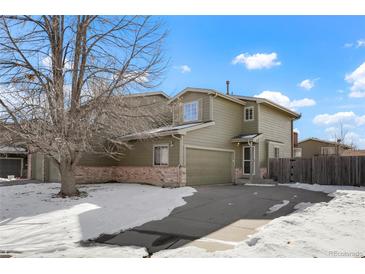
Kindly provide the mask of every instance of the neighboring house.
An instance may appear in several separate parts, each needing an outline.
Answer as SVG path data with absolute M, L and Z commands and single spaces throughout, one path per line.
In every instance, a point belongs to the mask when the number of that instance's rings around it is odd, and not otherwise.
M 125 151 L 125 157 L 119 161 L 111 160 L 96 160 L 93 156 L 83 157 L 78 172 L 78 182 L 114 181 L 147 183 L 165 186 L 176 186 L 229 183 L 234 182 L 239 178 L 248 178 L 251 170 L 255 178 L 263 178 L 267 175 L 269 158 L 292 157 L 293 153 L 293 140 L 292 133 L 294 120 L 300 118 L 299 114 L 276 104 L 266 99 L 242 96 L 226 95 L 211 89 L 187 88 L 166 102 L 172 106 L 172 126 L 162 127 L 150 131 L 125 136 L 120 139 L 129 143 L 133 149 Z
M 8 176 L 13 176 L 16 178 L 27 178 L 28 176 L 27 167 L 28 169 L 28 153 L 26 149 L 22 147 L 14 146 L 0 146 L 0 178 L 8 178 Z
M 34 179 L 44 181 L 60 181 L 60 176 L 57 165 L 53 159 L 46 155 L 34 152 L 29 155 L 31 164 L 31 178 Z M 139 93 L 123 96 L 123 102 L 128 101 L 128 107 L 135 107 L 143 105 L 145 107 L 151 106 L 152 108 L 156 106 L 156 112 L 161 110 L 160 104 L 166 104 L 170 98 L 163 92 L 159 91 L 157 92 Z M 119 162 L 109 157 L 101 156 L 97 156 L 90 154 L 84 154 L 80 160 L 79 165 L 89 167 L 107 167 L 119 165 Z M 106 181 L 114 179 L 109 176 L 99 175 L 100 178 L 96 178 L 97 181 Z M 170 117 L 167 122 L 172 123 L 172 117 Z M 164 113 L 168 116 L 172 116 L 171 110 L 170 113 Z M 158 113 L 159 117 L 162 113 Z
M 343 151 L 343 152 L 341 156 L 365 156 L 365 150 L 355 150 L 350 149 Z
M 301 154 L 303 158 L 311 158 L 315 156 L 342 155 L 347 150 L 351 149 L 351 146 L 350 146 L 336 142 L 326 140 L 322 140 L 317 138 L 309 138 L 298 142 L 298 147 L 301 151 Z

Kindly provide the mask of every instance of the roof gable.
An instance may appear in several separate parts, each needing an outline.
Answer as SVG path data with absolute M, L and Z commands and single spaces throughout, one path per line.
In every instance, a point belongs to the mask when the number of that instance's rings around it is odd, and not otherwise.
M 176 100 L 180 97 L 186 93 L 190 92 L 201 93 L 217 96 L 221 97 L 222 98 L 233 102 L 242 105 L 246 105 L 246 103 L 232 96 L 228 95 L 226 95 L 220 92 L 213 89 L 195 88 L 191 87 L 187 87 L 172 98 L 167 102 L 170 103 L 171 103 Z
M 293 117 L 298 118 L 300 118 L 301 114 L 298 113 L 289 109 L 274 102 L 265 98 L 256 97 L 246 96 L 236 95 L 232 95 L 232 96 L 244 101 L 256 102 L 258 104 L 265 104 L 277 109 L 278 109 Z
M 297 143 L 299 144 L 310 141 L 318 142 L 326 144 L 334 145 L 338 145 L 342 147 L 350 149 L 351 147 L 351 146 L 344 144 L 338 143 L 333 141 L 318 139 L 320 138 L 310 137 L 312 138 L 308 138 L 300 141 Z

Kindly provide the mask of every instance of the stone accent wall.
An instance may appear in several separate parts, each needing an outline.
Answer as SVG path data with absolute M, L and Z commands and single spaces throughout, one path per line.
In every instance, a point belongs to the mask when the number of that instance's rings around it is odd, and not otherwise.
M 101 183 L 113 181 L 124 183 L 144 183 L 158 186 L 171 187 L 178 187 L 186 185 L 186 168 L 180 167 L 146 167 L 124 166 L 99 167 L 78 166 L 76 172 L 76 177 L 77 183 Z

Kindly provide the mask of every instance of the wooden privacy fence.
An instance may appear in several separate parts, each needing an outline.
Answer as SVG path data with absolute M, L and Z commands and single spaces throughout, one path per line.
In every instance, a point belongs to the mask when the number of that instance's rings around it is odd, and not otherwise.
M 335 185 L 365 186 L 365 156 L 321 156 L 317 157 L 314 157 L 310 159 L 302 158 L 298 158 L 292 159 L 288 158 L 270 159 L 269 162 L 269 177 L 281 183 L 299 182 L 312 184 Z

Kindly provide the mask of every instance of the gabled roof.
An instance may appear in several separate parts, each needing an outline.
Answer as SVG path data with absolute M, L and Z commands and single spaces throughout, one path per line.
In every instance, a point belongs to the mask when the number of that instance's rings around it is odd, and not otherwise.
M 301 114 L 298 113 L 289 109 L 274 102 L 265 98 L 255 97 L 247 96 L 235 95 L 231 95 L 234 97 L 241 99 L 241 100 L 255 102 L 259 104 L 264 104 L 269 105 L 275 108 L 279 109 L 296 118 L 300 118 Z
M 309 141 L 315 141 L 327 144 L 336 145 L 338 145 L 345 148 L 350 149 L 351 147 L 351 146 L 344 144 L 342 144 L 337 142 L 326 140 L 321 139 L 313 137 L 312 137 L 305 139 L 298 142 L 298 144 L 303 143 Z
M 25 148 L 12 146 L 0 146 L 0 153 L 5 154 L 27 154 L 27 150 Z
M 241 134 L 232 138 L 232 142 L 237 143 L 245 143 L 250 141 L 252 142 L 256 142 L 258 138 L 261 134 L 262 133 L 255 133 L 251 134 Z
M 212 89 L 201 88 L 187 87 L 172 98 L 170 99 L 168 103 L 170 103 L 174 101 L 184 94 L 188 92 L 192 92 L 203 93 L 211 95 L 219 96 L 220 97 L 236 103 L 241 105 L 245 105 L 246 103 L 241 100 L 237 99 L 232 96 L 224 94 L 216 90 Z
M 146 139 L 165 136 L 175 135 L 185 135 L 187 132 L 203 128 L 210 126 L 215 125 L 215 122 L 211 121 L 207 121 L 209 122 L 204 122 L 192 123 L 175 126 L 169 126 L 157 128 L 142 132 L 133 134 L 126 135 L 121 138 L 122 141 L 136 140 L 141 139 Z
M 148 92 L 136 93 L 132 93 L 125 96 L 132 97 L 144 97 L 149 96 L 160 95 L 166 98 L 166 99 L 170 99 L 170 98 L 167 94 L 162 91 L 156 91 L 152 92 Z

